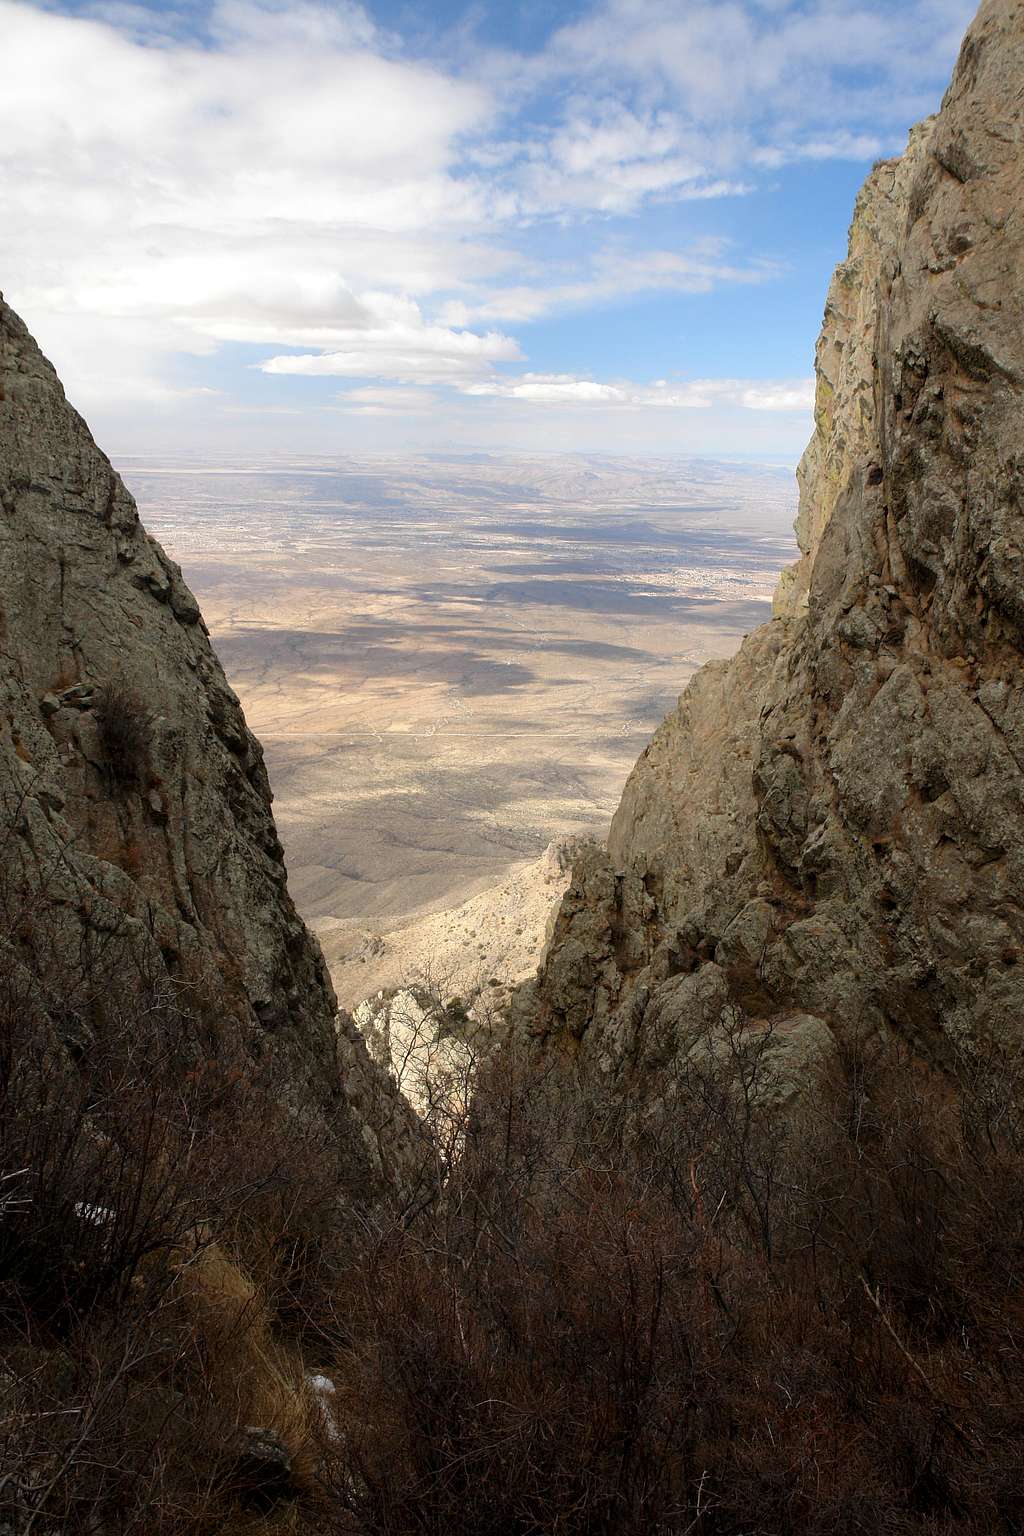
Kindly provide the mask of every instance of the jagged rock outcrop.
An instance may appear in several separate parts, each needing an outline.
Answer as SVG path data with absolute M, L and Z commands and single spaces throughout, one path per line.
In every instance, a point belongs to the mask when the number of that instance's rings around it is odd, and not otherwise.
M 990 1039 L 1024 1046 L 1024 170 L 1024 7 L 1019 0 L 986 0 L 968 34 L 940 113 L 913 133 L 904 158 L 876 166 L 857 202 L 848 256 L 831 286 L 817 359 L 816 433 L 802 464 L 798 535 L 803 558 L 781 583 L 775 620 L 749 637 L 735 659 L 703 668 L 633 769 L 607 847 L 578 864 L 540 977 L 518 999 L 514 1015 L 530 1033 L 612 1073 L 686 1049 L 696 1029 L 771 1021 L 796 1079 L 827 1055 L 831 1043 L 889 1032 L 940 1063 L 955 1041 Z
M 467 1000 L 486 988 L 498 1002 L 510 989 L 535 973 L 550 934 L 558 901 L 568 884 L 572 864 L 585 839 L 570 834 L 551 843 L 539 858 L 514 865 L 498 883 L 454 907 L 418 915 L 380 933 L 331 920 L 317 925 L 334 985 L 343 1006 L 352 1009 L 377 993 L 419 986 Z
M 418 1153 L 411 1118 L 345 1018 L 336 1026 L 334 997 L 322 957 L 289 898 L 261 748 L 250 732 L 210 644 L 200 611 L 179 570 L 141 526 L 134 503 L 21 321 L 0 298 L 0 965 L 21 975 L 59 1035 L 88 1026 L 89 1005 L 134 979 L 199 992 L 243 1029 L 252 1055 L 271 1058 L 282 1098 L 315 1104 L 345 1147 L 351 1193 L 368 1195 Z

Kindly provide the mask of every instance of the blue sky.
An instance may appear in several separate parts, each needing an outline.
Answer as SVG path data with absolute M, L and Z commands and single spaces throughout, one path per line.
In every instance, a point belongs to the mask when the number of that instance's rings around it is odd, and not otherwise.
M 910 124 L 937 106 L 974 4 L 938 0 L 542 0 L 322 2 L 32 5 L 0 0 L 0 285 L 34 330 L 105 445 L 115 452 L 347 452 L 470 447 L 796 456 L 809 430 L 811 364 L 830 269 L 842 255 L 854 194 L 875 157 L 899 152 Z

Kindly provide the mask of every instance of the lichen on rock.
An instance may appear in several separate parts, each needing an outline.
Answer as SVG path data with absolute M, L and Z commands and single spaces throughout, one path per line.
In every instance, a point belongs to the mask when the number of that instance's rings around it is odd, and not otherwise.
M 4 966 L 31 979 L 41 1012 L 54 1018 L 95 1008 L 120 988 L 156 984 L 196 992 L 244 1031 L 254 1058 L 271 1056 L 281 1101 L 314 1105 L 344 1150 L 350 1195 L 368 1198 L 419 1157 L 417 1128 L 358 1040 L 335 1030 L 335 999 L 320 950 L 291 904 L 262 751 L 215 656 L 197 604 L 177 566 L 141 526 L 134 501 L 78 415 L 23 323 L 0 297 L 0 940 Z M 362 1120 L 362 1107 L 389 1101 L 389 1135 Z
M 1018 216 L 1024 194 L 1024 11 L 1017 0 L 986 0 L 968 34 L 940 113 L 913 131 L 904 157 L 876 166 L 856 203 L 848 256 L 832 280 L 818 352 L 815 434 L 800 467 L 799 562 L 780 582 L 774 621 L 750 636 L 730 663 L 714 662 L 696 676 L 631 773 L 606 850 L 577 867 L 540 977 L 516 998 L 514 1020 L 546 1048 L 564 1041 L 607 1072 L 624 1072 L 658 1044 L 685 991 L 694 1018 L 712 997 L 721 1019 L 740 1017 L 751 1030 L 768 1021 L 822 1049 L 822 1029 L 843 1046 L 874 1036 L 896 1037 L 938 1065 L 962 1042 L 1020 1042 L 1024 1003 L 1024 455 L 1024 237 Z

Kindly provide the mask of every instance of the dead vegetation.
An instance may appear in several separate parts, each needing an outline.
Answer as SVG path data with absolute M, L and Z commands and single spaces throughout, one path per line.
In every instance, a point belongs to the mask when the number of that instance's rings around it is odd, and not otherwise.
M 1022 1364 L 1024 1233 L 1024 1063 L 1016 1053 L 963 1054 L 941 1073 L 885 1044 L 849 1053 L 833 1098 L 780 1114 L 763 1087 L 772 1033 L 736 1031 L 645 1080 L 646 1100 L 511 1047 L 482 1060 L 472 1049 L 427 1105 L 435 1136 L 430 1168 L 390 1204 L 359 1210 L 345 1197 L 338 1149 L 322 1119 L 300 1100 L 283 1104 L 273 1070 L 241 1026 L 194 987 L 131 976 L 112 986 L 108 958 L 93 951 L 71 969 L 46 940 L 44 904 L 29 914 L 5 891 L 0 1014 L 0 1523 L 27 1533 L 349 1532 L 375 1536 L 677 1533 L 681 1536 L 976 1536 L 1024 1530 Z M 419 997 L 430 1044 L 472 1034 L 458 1009 L 438 1013 Z M 37 957 L 51 948 L 61 969 L 41 978 Z
M 847 1092 L 832 1111 L 783 1122 L 758 1106 L 761 1048 L 738 1037 L 732 1045 L 746 1074 L 739 1087 L 698 1069 L 678 1075 L 672 1111 L 630 1125 L 627 1105 L 601 1101 L 592 1084 L 576 1092 L 507 1058 L 486 1068 L 464 1147 L 438 1205 L 409 1226 L 380 1232 L 367 1242 L 336 1318 L 343 1435 L 331 1484 L 338 1505 L 373 1536 L 418 1532 L 700 1533 L 705 1536 L 816 1536 L 831 1533 L 1020 1531 L 1024 1412 L 1020 1409 L 1024 1214 L 1020 1059 L 961 1060 L 957 1094 L 947 1078 L 882 1047 L 847 1063 Z
M 272 1063 L 215 991 L 162 974 L 154 978 L 113 927 L 68 955 L 55 906 L 36 885 L 20 887 L 11 848 L 0 896 L 0 1527 L 16 1532 L 178 1533 L 287 1527 L 287 1516 L 313 1494 L 325 1424 L 321 1405 L 309 1385 L 288 1308 L 318 1277 L 323 1254 L 344 1238 L 342 1154 L 315 1101 L 284 1102 Z
M 7 985 L 0 1000 L 0 1163 L 6 1175 L 0 1226 L 0 1441 L 0 1515 L 18 1530 L 87 1529 L 95 1511 L 103 1511 L 103 1531 L 220 1531 L 226 1515 L 258 1495 L 243 1479 L 246 1426 L 257 1426 L 287 1453 L 289 1499 L 312 1481 L 321 1426 L 296 1347 L 277 1328 L 279 1287 L 298 1281 L 297 1241 L 336 1217 L 338 1176 L 326 1138 L 294 1129 L 230 1024 L 211 1034 L 207 1023 L 163 995 L 97 1024 L 81 1021 L 61 1042 Z
M 144 779 L 148 765 L 153 731 L 152 713 L 141 692 L 124 678 L 112 678 L 99 693 L 94 708 L 95 719 L 105 754 L 107 768 L 113 783 L 124 787 L 133 786 Z

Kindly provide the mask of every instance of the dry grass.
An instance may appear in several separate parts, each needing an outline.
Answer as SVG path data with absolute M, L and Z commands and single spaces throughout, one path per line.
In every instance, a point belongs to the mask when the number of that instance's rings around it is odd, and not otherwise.
M 412 1223 L 374 1236 L 345 1284 L 345 1314 L 337 1318 L 343 1440 L 333 1480 L 336 1500 L 370 1536 L 411 1536 L 427 1530 L 470 1536 L 558 1531 L 559 1536 L 880 1536 L 1015 1536 L 1024 1526 L 1024 1080 L 1019 1060 L 960 1062 L 957 1082 L 895 1052 L 848 1065 L 847 1092 L 826 1112 L 786 1120 L 759 1111 L 755 1056 L 748 1095 L 726 1092 L 718 1075 L 678 1072 L 672 1115 L 648 1116 L 640 1139 L 597 1083 L 576 1089 L 501 1065 L 487 1069 L 465 1150 L 438 1205 Z
M 13 965 L 0 970 L 0 1175 L 0 1351 L 0 1520 L 23 1535 L 186 1536 L 541 1536 L 1020 1536 L 1024 1511 L 1024 1058 L 965 1055 L 943 1074 L 893 1048 L 846 1059 L 835 1099 L 801 1115 L 772 1113 L 758 1080 L 771 1031 L 741 1032 L 710 1050 L 645 1077 L 647 1093 L 672 1091 L 669 1112 L 638 1115 L 631 1095 L 507 1053 L 482 1065 L 473 1106 L 443 1105 L 439 1184 L 425 1182 L 415 1200 L 361 1214 L 342 1205 L 338 1140 L 311 1102 L 282 1106 L 272 1060 L 258 1057 L 199 977 L 168 994 L 139 978 L 69 968 L 45 978 L 61 1007 L 41 1008 L 36 977 Z M 291 1455 L 293 1485 L 270 1511 L 247 1510 L 237 1468 L 245 1425 L 275 1434 Z M 30 917 L 36 953 L 45 955 L 47 914 L 0 895 L 9 950 Z M 335 1439 L 304 1378 L 321 1365 L 337 1384 Z
M 178 1289 L 197 1336 L 201 1340 L 205 1387 L 229 1421 L 241 1425 L 257 1425 L 272 1432 L 288 1450 L 297 1485 L 312 1493 L 321 1451 L 322 1428 L 318 1408 L 306 1383 L 302 1360 L 296 1348 L 276 1338 L 266 1297 L 243 1269 L 219 1244 L 209 1244 L 182 1265 Z
M 81 978 L 65 974 L 60 1028 L 76 1050 L 69 1054 L 50 1016 L 39 1010 L 28 971 L 0 971 L 0 1175 L 0 1297 L 0 1468 L 0 1523 L 37 1536 L 58 1528 L 72 1536 L 101 1514 L 106 1536 L 216 1536 L 224 1531 L 314 1529 L 322 1421 L 296 1346 L 278 1316 L 289 1285 L 303 1278 L 295 1252 L 296 1235 L 328 1230 L 338 1219 L 338 1177 L 331 1134 L 311 1109 L 293 1120 L 278 1102 L 271 1064 L 252 1060 L 244 1032 L 219 1010 L 204 1011 L 202 986 L 154 993 L 138 975 L 101 990 L 87 966 Z M 290 1459 L 290 1480 L 261 1525 L 245 1506 L 249 1496 L 239 1462 L 249 1424 L 280 1440 Z M 12 936 L 26 920 L 12 901 Z

